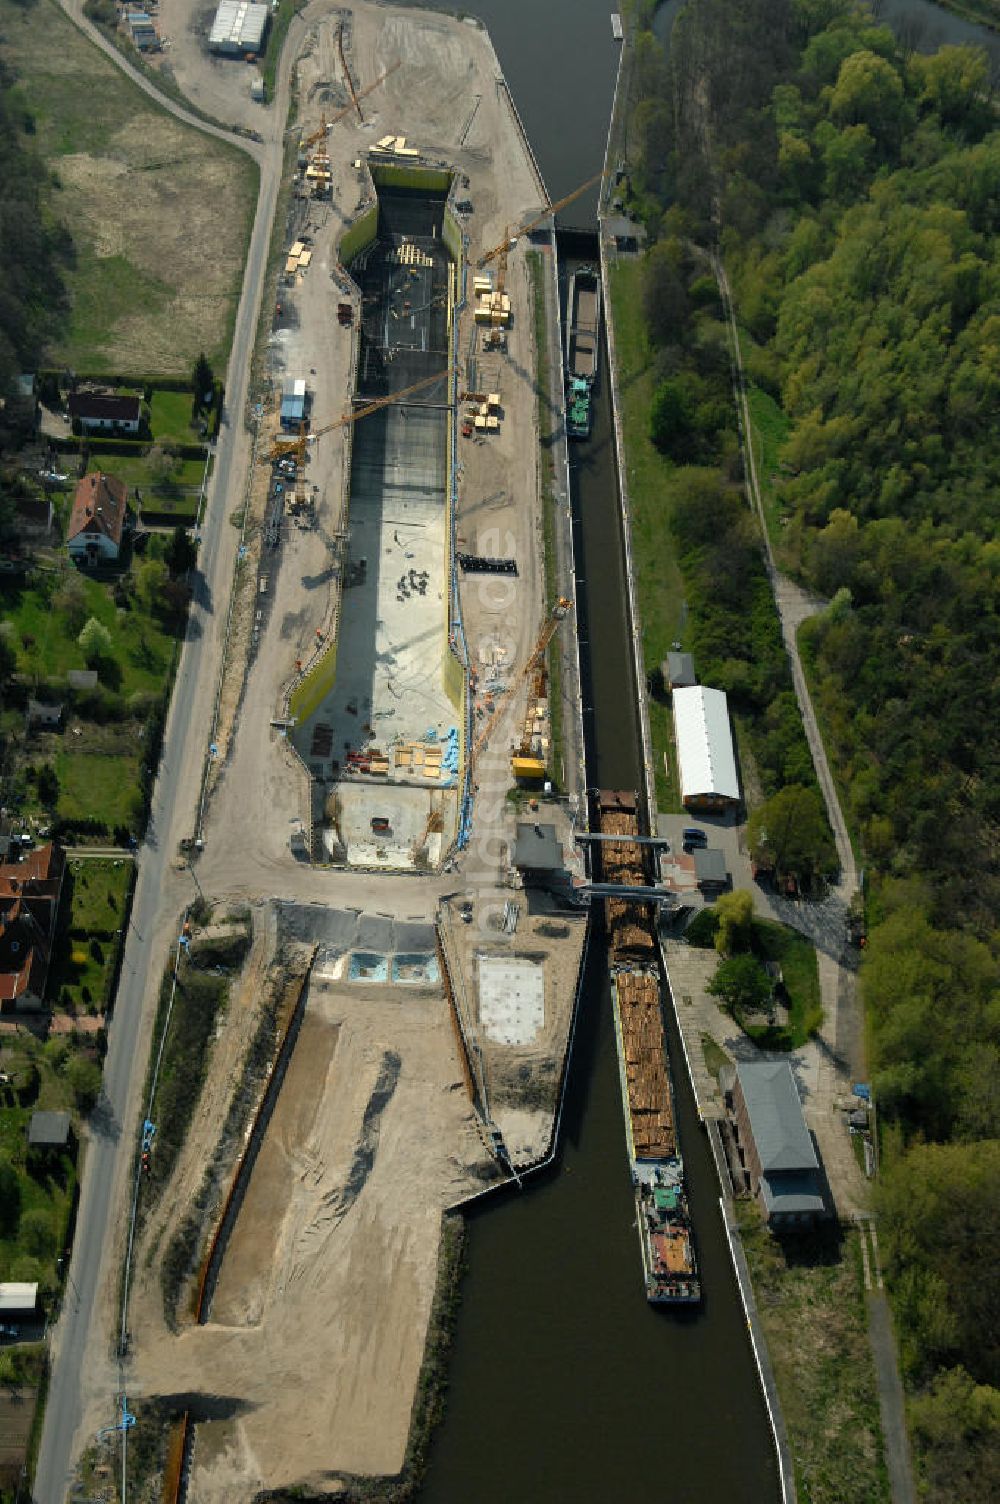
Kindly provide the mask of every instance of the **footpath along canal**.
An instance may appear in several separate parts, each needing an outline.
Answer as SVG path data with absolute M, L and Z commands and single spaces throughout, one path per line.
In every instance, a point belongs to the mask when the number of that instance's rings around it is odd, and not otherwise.
M 690 1504 L 768 1504 L 779 1497 L 774 1448 L 719 1210 L 716 1176 L 672 1028 L 670 1046 L 706 1300 L 698 1313 L 669 1313 L 646 1303 L 627 1160 L 603 937 L 595 925 L 564 1109 L 562 1143 L 554 1167 L 529 1185 L 473 1211 L 468 1218 L 468 1267 L 450 1364 L 446 1413 L 431 1448 L 422 1504 L 534 1504 L 630 1497 L 654 1490 Z M 624 610 L 623 556 L 605 348 L 592 437 L 570 451 L 589 782 L 635 789 L 640 779 L 639 735 Z M 552 197 L 567 192 L 601 166 L 618 58 L 607 11 L 590 0 L 555 0 L 545 11 L 546 46 L 526 44 L 539 13 L 521 0 L 480 6 Z M 575 260 L 597 261 L 595 235 L 561 239 L 563 286 Z M 572 218 L 586 224 L 594 214 L 576 203 Z
M 446 1415 L 433 1442 L 421 1504 L 561 1504 L 649 1494 L 694 1504 L 768 1504 L 780 1495 L 769 1426 L 720 1219 L 715 1171 L 697 1118 L 672 1017 L 668 1019 L 680 1128 L 706 1294 L 701 1313 L 680 1315 L 654 1310 L 644 1300 L 625 1147 L 603 939 L 597 926 L 590 953 L 556 1164 L 545 1176 L 474 1211 L 468 1218 L 468 1266 L 450 1365 Z M 602 166 L 618 58 L 603 0 L 485 0 L 475 8 L 487 26 L 552 199 L 567 193 Z M 602 369 L 592 439 L 570 449 L 589 781 L 604 786 L 636 787 L 640 777 L 639 735 L 624 610 L 623 556 L 606 365 Z M 947 43 L 978 42 L 997 54 L 998 38 L 922 0 L 888 0 L 882 16 L 922 51 Z M 563 282 L 573 258 L 595 259 L 585 240 L 562 236 Z M 593 224 L 596 199 L 588 194 L 569 211 L 573 224 Z M 664 39 L 680 5 L 671 0 L 656 15 L 656 32 Z

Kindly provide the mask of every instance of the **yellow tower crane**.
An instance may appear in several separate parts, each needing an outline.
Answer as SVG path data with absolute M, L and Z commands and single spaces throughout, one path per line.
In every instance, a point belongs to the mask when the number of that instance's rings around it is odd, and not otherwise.
M 310 134 L 300 140 L 300 151 L 307 151 L 329 133 L 333 126 L 356 108 L 353 98 L 351 103 L 343 108 L 328 119 L 324 111 L 322 115 L 320 126 Z M 360 100 L 366 97 L 388 79 L 401 65 L 401 61 L 397 60 L 371 83 L 357 93 L 357 99 Z
M 401 390 L 389 394 L 342 415 L 311 433 L 306 432 L 303 426 L 295 439 L 276 439 L 273 443 L 267 457 L 270 462 L 294 456 L 299 464 L 303 463 L 308 445 L 315 442 L 326 433 L 357 421 L 386 407 L 399 402 L 450 375 L 453 368 L 449 367 L 424 378 Z
M 506 324 L 508 315 L 504 307 L 504 302 L 509 250 L 516 239 L 529 232 L 544 220 L 567 206 L 607 175 L 606 171 L 594 175 L 570 193 L 554 202 L 549 203 L 543 210 L 518 227 L 512 236 L 509 226 L 501 242 L 486 252 L 480 259 L 478 265 L 480 269 L 495 261 L 497 266 L 496 285 L 490 301 L 490 324 L 495 331 Z
M 483 747 L 513 698 L 518 692 L 525 678 L 537 669 L 555 633 L 572 608 L 572 603 L 569 598 L 561 597 L 557 601 L 548 616 L 527 660 L 499 700 L 481 728 L 473 744 L 470 755 L 470 761 L 474 765 Z

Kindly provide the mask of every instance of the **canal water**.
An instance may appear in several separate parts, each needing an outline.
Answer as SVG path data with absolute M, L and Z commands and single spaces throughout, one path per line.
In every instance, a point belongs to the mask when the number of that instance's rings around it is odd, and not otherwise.
M 769 1504 L 780 1496 L 772 1440 L 720 1217 L 716 1175 L 685 1072 L 673 1018 L 667 1018 L 680 1130 L 705 1291 L 702 1311 L 677 1314 L 650 1307 L 644 1298 L 639 1246 L 627 1162 L 603 938 L 595 927 L 567 1091 L 561 1148 L 552 1171 L 474 1211 L 468 1218 L 468 1265 L 451 1359 L 446 1413 L 433 1441 L 420 1504 L 563 1504 L 649 1495 L 689 1504 Z M 486 23 L 553 201 L 602 167 L 618 57 L 610 26 L 611 5 L 593 0 L 481 0 L 475 11 Z M 589 780 L 598 786 L 635 788 L 640 781 L 639 741 L 624 611 L 624 577 L 605 351 L 592 438 L 571 448 L 575 544 Z M 915 46 L 994 38 L 920 0 L 888 0 L 886 11 L 919 17 Z M 562 236 L 564 275 L 576 258 L 595 259 L 584 237 Z M 567 211 L 572 224 L 593 224 L 596 200 L 588 194 Z M 669 0 L 657 17 L 657 33 L 666 37 L 680 1 Z

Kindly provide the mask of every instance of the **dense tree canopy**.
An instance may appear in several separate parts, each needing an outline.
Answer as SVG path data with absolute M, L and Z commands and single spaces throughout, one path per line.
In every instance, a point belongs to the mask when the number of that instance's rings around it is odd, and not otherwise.
M 750 843 L 766 856 L 789 783 L 813 788 L 808 762 L 797 772 L 791 731 L 769 750 L 760 728 L 797 719 L 761 624 L 767 590 L 750 517 L 735 494 L 731 429 L 695 420 L 713 378 L 698 345 L 707 315 L 692 294 L 700 247 L 722 250 L 742 325 L 747 376 L 782 409 L 777 459 L 764 476 L 785 526 L 774 540 L 783 565 L 831 603 L 799 633 L 824 733 L 869 885 L 869 944 L 861 969 L 884 1151 L 880 1208 L 926 1497 L 951 1503 L 993 1499 L 1000 1476 L 1000 1376 L 995 1276 L 1000 1218 L 1000 754 L 995 728 L 1000 722 L 1000 134 L 996 103 L 1000 48 L 945 47 L 922 56 L 918 23 L 907 17 L 893 30 L 852 0 L 690 0 L 673 27 L 667 87 L 646 114 L 659 128 L 633 139 L 635 201 L 656 243 L 647 263 L 646 305 L 660 365 L 651 436 L 675 460 L 699 465 L 673 476 L 670 514 L 705 679 L 729 689 L 739 714 L 750 716 L 766 803 L 751 820 Z M 655 137 L 656 169 L 640 153 Z

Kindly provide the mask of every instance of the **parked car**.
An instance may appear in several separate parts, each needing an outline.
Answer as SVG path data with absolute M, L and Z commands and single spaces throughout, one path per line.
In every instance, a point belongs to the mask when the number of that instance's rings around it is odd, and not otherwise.
M 706 848 L 708 844 L 708 836 L 706 832 L 697 827 L 685 827 L 682 832 L 683 844 L 686 850 L 697 848 Z

